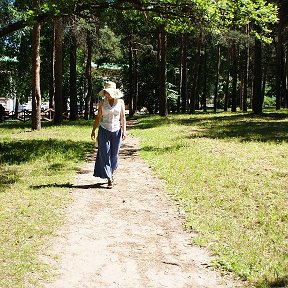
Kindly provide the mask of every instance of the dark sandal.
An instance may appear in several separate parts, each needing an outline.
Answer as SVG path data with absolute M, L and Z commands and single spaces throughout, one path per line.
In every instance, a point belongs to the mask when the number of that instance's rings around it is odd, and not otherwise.
M 108 184 L 107 188 L 109 189 L 113 189 L 111 188 L 113 187 L 111 179 L 108 179 Z

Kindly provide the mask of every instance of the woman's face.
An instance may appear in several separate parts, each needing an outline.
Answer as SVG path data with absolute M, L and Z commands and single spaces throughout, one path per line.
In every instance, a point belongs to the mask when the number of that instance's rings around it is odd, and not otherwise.
M 104 95 L 108 98 L 106 99 L 113 99 L 109 93 L 110 92 L 104 91 Z

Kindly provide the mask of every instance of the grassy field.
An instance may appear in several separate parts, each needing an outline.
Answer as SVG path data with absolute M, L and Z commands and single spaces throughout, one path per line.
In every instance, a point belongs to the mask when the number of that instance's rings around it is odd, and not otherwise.
M 71 200 L 71 181 L 78 168 L 85 160 L 88 152 L 92 150 L 94 145 L 90 138 L 92 123 L 83 121 L 54 127 L 48 125 L 44 126 L 41 132 L 31 132 L 30 125 L 17 122 L 9 122 L 0 124 L 0 221 L 1 225 L 0 232 L 0 288 L 37 287 L 37 281 L 48 276 L 50 270 L 38 256 L 40 254 L 45 255 L 45 250 L 48 244 L 48 239 L 63 219 L 63 209 Z
M 165 180 L 168 192 L 177 201 L 179 208 L 185 210 L 186 216 L 186 227 L 197 234 L 191 240 L 198 245 L 208 247 L 215 256 L 214 265 L 234 272 L 241 277 L 250 281 L 257 287 L 288 287 L 288 147 L 288 113 L 268 113 L 262 116 L 255 116 L 247 114 L 225 114 L 171 115 L 166 118 L 161 118 L 157 116 L 142 116 L 138 118 L 139 123 L 133 131 L 134 135 L 141 138 L 141 154 L 153 168 L 159 176 Z
M 215 256 L 214 266 L 230 270 L 261 287 L 284 287 L 288 282 L 288 210 L 287 206 L 288 188 L 288 113 L 268 113 L 260 117 L 243 114 L 218 113 L 220 114 L 172 115 L 166 118 L 155 116 L 144 116 L 139 118 L 139 123 L 132 132 L 141 138 L 141 154 L 153 168 L 160 177 L 166 180 L 168 193 L 177 201 L 179 208 L 186 211 L 186 227 L 197 234 L 191 240 L 198 245 L 208 247 Z M 44 125 L 41 132 L 31 132 L 30 125 L 17 122 L 8 122 L 0 125 L 0 288 L 37 287 L 37 281 L 49 276 L 49 267 L 38 257 L 45 254 L 49 239 L 63 219 L 63 209 L 71 202 L 71 180 L 89 152 L 93 150 L 93 143 L 90 139 L 91 121 L 81 121 L 59 126 Z

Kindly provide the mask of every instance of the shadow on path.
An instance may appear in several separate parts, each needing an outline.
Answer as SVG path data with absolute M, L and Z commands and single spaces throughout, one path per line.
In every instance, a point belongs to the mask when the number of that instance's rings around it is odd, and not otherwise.
M 64 188 L 84 189 L 98 189 L 96 188 L 100 189 L 107 188 L 107 183 L 105 182 L 101 183 L 89 184 L 78 185 L 76 185 L 69 183 L 60 183 L 62 184 L 55 183 L 43 185 L 30 186 L 30 188 L 35 189 L 49 188 L 53 187 Z

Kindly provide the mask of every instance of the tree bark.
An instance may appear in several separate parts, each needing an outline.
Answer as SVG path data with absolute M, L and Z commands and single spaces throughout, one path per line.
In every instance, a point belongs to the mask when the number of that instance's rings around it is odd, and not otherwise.
M 74 121 L 78 119 L 78 115 L 77 94 L 77 41 L 75 33 L 75 16 L 72 20 L 71 27 L 72 25 L 71 32 L 70 55 L 70 107 L 70 120 Z
M 129 116 L 134 116 L 136 110 L 134 110 L 133 99 L 133 63 L 133 48 L 132 37 L 130 34 L 129 45 Z
M 132 96 L 133 102 L 133 114 L 135 114 L 137 110 L 138 106 L 139 85 L 138 66 L 138 52 L 137 47 L 132 47 L 132 59 L 133 63 L 132 68 L 133 66 L 133 72 L 132 77 L 133 75 L 133 82 L 132 80 L 133 86 L 133 92 Z
M 205 44 L 204 53 L 204 67 L 203 84 L 203 88 L 202 103 L 202 107 L 204 112 L 207 112 L 207 47 Z
M 181 110 L 182 113 L 186 113 L 187 105 L 188 92 L 187 87 L 187 49 L 188 35 L 189 34 L 185 33 L 181 35 L 181 48 L 180 75 L 180 97 L 182 101 Z M 179 102 L 179 111 L 180 109 L 180 100 Z
M 261 98 L 262 103 L 264 103 L 265 92 L 266 86 L 267 75 L 268 69 L 268 64 L 266 63 L 265 62 L 263 70 L 262 85 L 261 96 L 262 100 Z
M 54 124 L 58 124 L 62 123 L 63 119 L 63 106 L 62 101 L 63 103 L 62 92 L 62 71 L 63 67 L 62 60 L 62 47 L 63 33 L 63 29 L 62 18 L 58 18 L 55 22 L 55 105 Z
M 191 90 L 190 95 L 190 99 L 189 113 L 193 114 L 194 112 L 195 114 L 196 95 L 197 95 L 199 81 L 200 63 L 201 44 L 201 37 L 200 35 L 197 41 L 197 49 L 195 57 L 195 62 L 194 69 L 192 69 L 194 76 Z
M 218 101 L 218 93 L 219 77 L 220 72 L 221 56 L 221 49 L 219 44 L 218 43 L 217 50 L 217 66 L 216 75 L 215 86 L 214 99 L 213 106 L 214 113 L 218 112 L 217 111 Z
M 262 51 L 261 42 L 259 39 L 255 39 L 255 46 L 254 67 L 254 75 L 253 94 L 252 105 L 252 109 L 255 114 L 261 114 L 262 112 L 262 107 L 263 103 L 261 90 L 262 80 Z
M 288 50 L 286 47 L 286 68 L 285 72 L 286 82 L 285 100 L 285 107 L 287 110 L 288 106 Z M 286 36 L 287 38 L 286 43 L 288 43 L 288 33 Z
M 180 59 L 179 76 L 179 82 L 178 84 L 179 94 L 177 98 L 177 113 L 180 113 L 181 109 L 181 102 L 182 96 L 181 98 L 182 93 L 183 77 L 183 67 L 184 63 L 183 62 L 184 56 L 183 37 L 183 33 L 181 33 L 180 55 Z
M 236 112 L 237 108 L 236 109 L 237 103 L 237 85 L 238 67 L 238 61 L 237 48 L 235 42 L 232 46 L 232 58 L 233 56 L 232 64 L 233 62 L 232 69 L 232 85 L 231 104 L 231 110 L 232 112 Z
M 168 114 L 167 101 L 167 91 L 166 87 L 167 75 L 167 70 L 166 66 L 167 62 L 167 33 L 165 29 L 165 25 L 160 25 L 160 37 L 161 41 L 160 48 L 160 53 L 159 74 L 159 115 L 161 116 L 165 116 Z
M 32 46 L 32 130 L 41 130 L 41 101 L 40 78 L 40 25 L 39 23 L 35 23 L 33 27 Z M 36 11 L 39 10 L 40 6 L 40 1 L 38 0 L 34 0 L 33 3 L 34 8 Z
M 92 96 L 92 69 L 91 65 L 92 59 L 92 35 L 90 31 L 87 31 L 86 44 L 87 42 L 87 58 L 86 67 L 87 87 L 87 94 L 85 100 L 85 119 L 88 120 L 90 119 L 90 104 Z
M 249 46 L 248 46 L 244 48 L 243 57 L 243 62 L 244 60 L 243 67 L 243 71 L 241 85 L 241 97 L 240 106 L 242 111 L 246 112 L 247 110 L 247 88 L 248 84 L 249 66 Z
M 276 85 L 276 110 L 279 110 L 281 107 L 281 105 L 283 97 L 283 91 L 285 87 L 283 87 L 283 75 L 284 67 L 283 54 L 284 56 L 283 47 L 283 39 L 284 19 L 284 7 L 283 3 L 280 3 L 278 12 L 279 22 L 277 32 L 277 37 L 278 39 L 276 49 L 276 73 L 275 77 Z
M 17 119 L 19 115 L 19 100 L 20 99 L 16 98 L 15 103 L 15 111 L 14 118 Z
M 225 86 L 224 103 L 224 111 L 226 112 L 228 111 L 229 99 L 229 90 L 230 68 L 230 64 L 231 58 L 230 53 L 230 49 L 228 46 L 227 51 L 227 68 L 226 77 Z
M 55 25 L 53 21 L 52 28 L 51 39 L 50 58 L 50 72 L 49 89 L 49 108 L 54 108 L 55 87 Z

